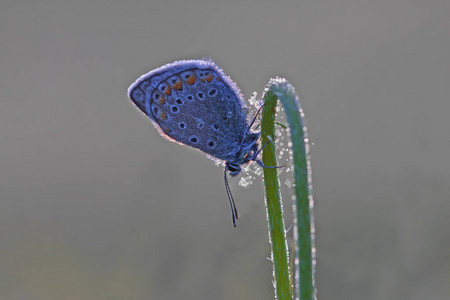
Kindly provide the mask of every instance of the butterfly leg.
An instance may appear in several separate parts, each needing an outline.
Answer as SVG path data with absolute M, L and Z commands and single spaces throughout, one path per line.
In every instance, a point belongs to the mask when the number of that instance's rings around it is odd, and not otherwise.
M 261 160 L 257 159 L 253 160 L 256 161 L 258 165 L 259 165 L 264 168 L 282 168 L 286 166 L 287 165 L 275 166 L 265 166 Z
M 256 158 L 263 149 L 271 142 L 272 142 L 272 139 L 271 139 L 268 141 L 255 153 L 254 158 Z
M 257 159 L 257 157 L 262 150 L 271 142 L 272 142 L 272 139 L 271 139 L 265 143 L 255 154 L 253 160 L 257 162 L 258 164 L 259 165 L 264 168 L 280 168 L 285 167 L 285 165 L 277 166 L 265 166 L 261 160 Z

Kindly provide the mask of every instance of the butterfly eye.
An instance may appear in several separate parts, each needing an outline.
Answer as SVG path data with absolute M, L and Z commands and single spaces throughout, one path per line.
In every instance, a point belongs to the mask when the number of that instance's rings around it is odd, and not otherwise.
M 186 128 L 186 124 L 184 122 L 180 122 L 178 125 L 180 129 L 185 129 Z
M 179 104 L 183 104 L 184 102 L 180 99 L 176 99 L 176 103 Z
M 212 148 L 213 147 L 214 147 L 215 144 L 214 141 L 210 141 L 207 143 L 208 147 Z
M 199 142 L 198 141 L 197 137 L 194 136 L 190 138 L 190 141 L 195 144 L 195 143 Z
M 193 100 L 193 96 L 192 95 L 188 95 L 190 96 L 187 96 L 188 101 L 189 100 Z
M 198 129 L 202 129 L 204 125 L 204 123 L 203 122 L 199 122 L 197 126 Z
M 160 99 L 161 95 L 160 93 L 156 92 L 153 94 L 153 100 L 158 101 Z
M 221 127 L 217 124 L 213 124 L 213 128 L 216 130 L 217 130 Z
M 179 112 L 179 108 L 176 106 L 172 106 L 171 111 L 174 113 L 178 113 Z

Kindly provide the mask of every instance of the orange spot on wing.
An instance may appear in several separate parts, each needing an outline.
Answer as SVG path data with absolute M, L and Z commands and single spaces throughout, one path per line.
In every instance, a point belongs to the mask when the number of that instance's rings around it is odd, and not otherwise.
M 201 79 L 202 82 L 205 83 L 205 79 Z
M 209 74 L 206 78 L 207 81 L 210 82 L 213 80 L 213 75 L 211 74 Z
M 186 81 L 187 84 L 192 85 L 195 83 L 196 79 L 194 75 L 191 75 Z
M 164 131 L 167 133 L 171 132 L 171 129 L 167 127 L 166 128 L 165 126 Z
M 161 97 L 159 100 L 159 103 L 162 105 L 166 103 L 165 99 Z
M 221 78 L 220 77 L 216 77 L 217 80 L 220 81 L 221 81 Z
M 176 90 L 181 90 L 182 88 L 182 83 L 183 82 L 179 81 L 173 85 L 172 88 Z
M 160 119 L 163 120 L 163 121 L 167 119 L 167 114 L 165 112 L 161 112 L 159 116 Z
M 166 95 L 170 95 L 171 93 L 171 91 L 170 86 L 168 86 L 164 94 Z

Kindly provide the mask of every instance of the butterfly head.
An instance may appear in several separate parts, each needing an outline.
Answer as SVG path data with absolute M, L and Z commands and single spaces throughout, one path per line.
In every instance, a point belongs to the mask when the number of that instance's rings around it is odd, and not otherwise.
M 228 160 L 225 164 L 225 168 L 233 177 L 239 174 L 242 170 L 241 165 L 246 164 L 251 161 L 255 159 L 258 153 L 258 139 L 261 133 L 250 133 L 246 134 L 242 142 L 239 150 L 236 154 L 233 160 Z

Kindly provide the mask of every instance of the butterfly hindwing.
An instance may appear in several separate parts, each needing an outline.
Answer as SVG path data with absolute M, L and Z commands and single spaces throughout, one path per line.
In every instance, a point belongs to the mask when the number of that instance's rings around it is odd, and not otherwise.
M 139 109 L 149 116 L 162 136 L 171 140 L 194 147 L 210 155 L 223 160 L 230 160 L 239 149 L 242 138 L 248 128 L 245 103 L 239 89 L 229 77 L 224 74 L 222 70 L 209 60 L 191 60 L 189 61 L 181 61 L 166 65 L 142 76 L 129 88 L 129 96 Z

